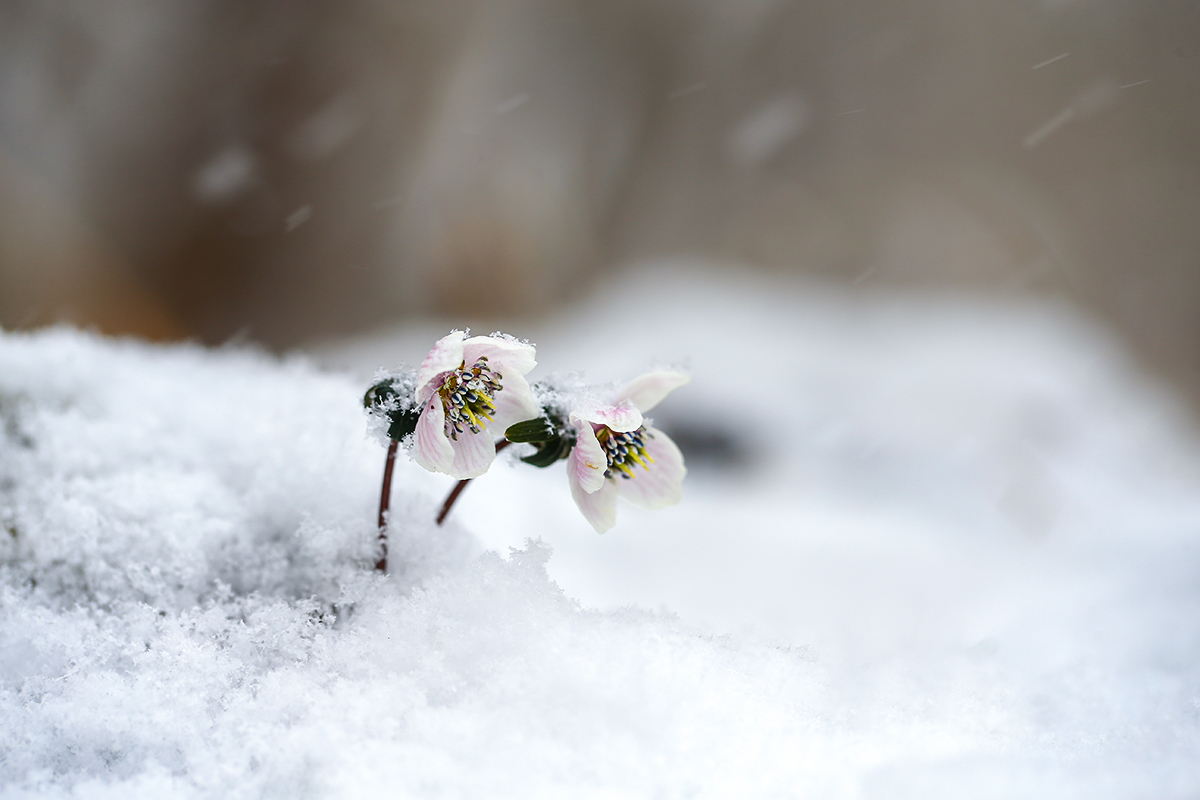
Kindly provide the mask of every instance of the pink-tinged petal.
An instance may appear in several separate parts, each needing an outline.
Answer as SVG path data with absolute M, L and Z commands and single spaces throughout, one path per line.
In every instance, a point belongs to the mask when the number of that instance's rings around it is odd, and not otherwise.
M 535 400 L 527 380 L 522 375 L 511 373 L 501 380 L 502 388 L 493 399 L 496 409 L 492 421 L 487 424 L 497 437 L 502 436 L 506 428 L 514 423 L 539 417 L 542 412 Z
M 575 477 L 574 472 L 568 469 L 568 478 L 572 497 L 585 518 L 598 533 L 603 533 L 612 527 L 616 520 L 617 491 L 612 481 L 602 480 L 603 486 L 592 492 L 586 492 Z
M 604 425 L 617 432 L 627 432 L 635 430 L 643 424 L 643 417 L 638 408 L 629 402 L 623 402 L 615 406 L 607 406 L 594 409 L 589 416 L 589 420 L 598 424 Z
M 665 398 L 671 391 L 684 385 L 690 381 L 690 375 L 675 370 L 657 370 L 645 374 L 631 381 L 617 396 L 618 401 L 627 400 L 643 412 L 649 411 Z
M 458 435 L 457 441 L 451 441 L 454 454 L 452 468 L 446 472 L 453 477 L 459 479 L 475 478 L 485 473 L 494 461 L 496 453 L 493 436 L 489 431 L 485 430 L 477 434 L 466 431 Z
M 590 424 L 585 421 L 578 426 L 579 432 L 576 443 L 570 454 L 568 464 L 568 472 L 573 475 L 572 485 L 578 485 L 584 493 L 596 492 L 605 484 L 604 474 L 607 468 L 607 458 Z
M 536 350 L 535 346 L 503 338 L 490 336 L 477 336 L 463 341 L 463 359 L 468 366 L 473 365 L 480 357 L 487 356 L 491 369 L 501 372 L 506 379 L 512 373 L 524 375 L 531 371 L 536 364 L 535 356 Z
M 645 449 L 654 462 L 648 462 L 649 470 L 639 466 L 633 469 L 635 477 L 628 479 L 617 477 L 611 482 L 616 484 L 621 496 L 633 503 L 644 508 L 659 508 L 678 503 L 682 494 L 682 483 L 687 471 L 680 451 L 671 439 L 655 428 L 647 426 L 644 435 Z
M 450 442 L 444 431 L 445 414 L 440 397 L 435 395 L 428 400 L 419 417 L 414 434 L 415 439 L 412 455 L 413 459 L 426 470 L 449 474 L 454 462 L 455 454 Z
M 637 429 L 644 422 L 641 412 L 630 403 L 623 403 L 617 406 L 593 400 L 583 400 L 575 404 L 570 411 L 569 420 L 573 423 L 580 424 L 584 421 L 606 426 L 618 432 L 625 432 Z
M 464 356 L 464 341 L 465 334 L 461 331 L 454 331 L 439 340 L 425 358 L 418 370 L 416 381 L 418 402 L 424 403 L 436 387 L 430 384 L 442 373 L 456 369 L 462 364 Z
M 570 409 L 569 414 L 569 422 L 577 425 L 592 421 L 592 418 L 598 416 L 607 405 L 598 401 L 586 400 L 577 400 Z

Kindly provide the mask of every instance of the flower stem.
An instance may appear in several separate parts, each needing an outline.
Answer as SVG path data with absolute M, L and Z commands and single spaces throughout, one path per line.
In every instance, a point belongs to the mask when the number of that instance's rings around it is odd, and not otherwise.
M 442 525 L 449 512 L 456 501 L 467 485 L 472 479 L 468 478 L 459 481 L 448 495 L 436 520 L 437 525 Z M 513 443 L 507 439 L 496 442 L 495 451 L 499 452 Z
M 378 538 L 381 549 L 381 554 L 375 565 L 376 570 L 386 573 L 388 566 L 388 543 L 386 523 L 386 516 L 390 503 L 392 477 L 395 459 L 399 442 L 394 439 L 390 441 L 387 453 L 383 477 L 378 519 Z

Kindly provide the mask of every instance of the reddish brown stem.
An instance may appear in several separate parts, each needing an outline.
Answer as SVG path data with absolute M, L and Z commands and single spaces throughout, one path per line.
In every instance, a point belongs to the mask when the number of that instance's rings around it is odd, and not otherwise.
M 436 519 L 436 524 L 440 526 L 444 521 L 452 507 L 468 484 L 472 479 L 468 478 L 459 481 L 451 491 L 447 497 L 439 514 Z M 495 450 L 499 452 L 513 443 L 505 439 L 496 443 Z
M 387 573 L 388 564 L 388 543 L 386 521 L 386 516 L 390 505 L 391 485 L 395 459 L 399 442 L 391 439 L 387 452 L 380 500 L 378 520 L 378 538 L 381 550 L 381 554 L 375 565 L 376 570 Z

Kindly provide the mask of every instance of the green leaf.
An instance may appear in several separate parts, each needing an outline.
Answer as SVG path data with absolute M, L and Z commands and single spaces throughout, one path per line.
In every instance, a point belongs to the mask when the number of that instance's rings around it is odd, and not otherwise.
M 536 444 L 537 452 L 521 459 L 525 463 L 541 468 L 547 467 L 568 456 L 574 444 L 574 439 L 561 435 L 552 440 Z
M 560 435 L 555 426 L 545 416 L 516 423 L 508 427 L 505 433 L 507 439 L 515 443 L 538 443 L 551 441 Z
M 391 439 L 399 441 L 414 432 L 419 419 L 419 413 L 415 412 L 406 412 L 395 410 L 388 413 L 390 422 L 388 434 Z

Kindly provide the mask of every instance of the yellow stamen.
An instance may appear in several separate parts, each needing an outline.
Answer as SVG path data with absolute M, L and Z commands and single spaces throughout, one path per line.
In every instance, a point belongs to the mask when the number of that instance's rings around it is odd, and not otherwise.
M 631 448 L 626 457 L 636 462 L 642 466 L 647 470 L 649 470 L 649 465 L 643 461 L 641 457 L 637 454 L 636 450 Z M 652 460 L 647 453 L 646 458 L 652 462 Z

